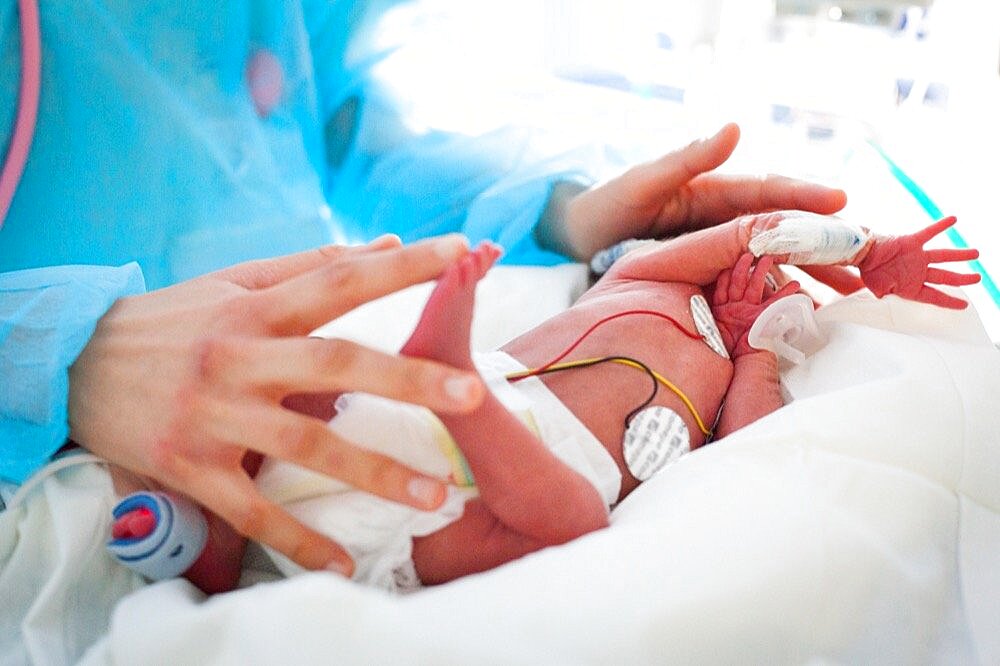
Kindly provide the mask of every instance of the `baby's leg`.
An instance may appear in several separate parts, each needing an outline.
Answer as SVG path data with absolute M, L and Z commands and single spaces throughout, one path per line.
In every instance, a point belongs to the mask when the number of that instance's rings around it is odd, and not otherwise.
M 561 543 L 607 525 L 607 510 L 601 497 L 589 482 L 566 466 L 490 393 L 473 413 L 439 416 L 462 450 L 473 473 L 483 505 L 503 526 L 524 537 L 525 549 L 513 557 L 550 544 Z M 439 360 L 461 368 L 474 369 L 470 351 L 470 334 L 476 285 L 500 254 L 495 246 L 484 243 L 442 274 L 424 310 L 417 328 L 401 350 L 403 354 Z M 466 542 L 470 557 L 481 558 L 483 544 Z M 511 535 L 504 535 L 500 540 L 509 545 Z

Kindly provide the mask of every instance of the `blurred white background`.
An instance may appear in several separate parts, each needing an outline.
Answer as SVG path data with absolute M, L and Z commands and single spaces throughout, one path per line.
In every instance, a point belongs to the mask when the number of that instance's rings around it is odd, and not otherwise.
M 1000 280 L 1000 219 L 994 197 L 1000 182 L 1000 0 L 509 0 L 503 3 L 427 0 L 399 6 L 380 24 L 385 43 L 406 45 L 382 64 L 378 75 L 411 104 L 408 123 L 476 133 L 511 124 L 539 128 L 540 150 L 553 151 L 590 142 L 609 169 L 653 156 L 713 132 L 730 119 L 741 123 L 744 141 L 725 170 L 794 175 L 846 188 L 850 202 L 844 216 L 884 231 L 910 231 L 927 223 L 935 210 L 960 217 L 953 243 L 977 246 L 984 252 L 977 269 Z M 971 293 L 995 339 L 1000 339 L 1000 294 L 990 282 Z

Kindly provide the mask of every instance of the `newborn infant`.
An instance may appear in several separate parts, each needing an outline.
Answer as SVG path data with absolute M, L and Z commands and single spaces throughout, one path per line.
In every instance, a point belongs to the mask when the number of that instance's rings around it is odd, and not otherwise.
M 794 281 L 779 286 L 772 278 L 774 263 L 850 265 L 860 268 L 860 281 L 877 295 L 894 294 L 944 307 L 963 308 L 967 303 L 928 285 L 971 285 L 980 277 L 929 267 L 931 263 L 970 260 L 979 255 L 975 250 L 924 250 L 922 245 L 955 222 L 951 217 L 909 236 L 881 237 L 834 218 L 785 212 L 747 217 L 670 240 L 648 244 L 626 254 L 572 307 L 490 353 L 472 358 L 469 339 L 476 285 L 501 253 L 494 245 L 482 244 L 451 267 L 440 278 L 402 354 L 436 359 L 458 367 L 477 367 L 492 391 L 471 414 L 435 416 L 424 409 L 356 393 L 339 396 L 330 426 L 359 445 L 392 455 L 410 466 L 453 481 L 447 498 L 438 511 L 424 512 L 363 493 L 337 481 L 277 460 L 266 460 L 256 478 L 261 490 L 293 515 L 342 544 L 355 559 L 354 579 L 392 590 L 407 590 L 486 570 L 547 546 L 560 544 L 608 525 L 609 509 L 678 456 L 720 438 L 782 406 L 775 355 L 749 346 L 748 330 L 768 305 L 800 289 Z M 286 574 L 299 568 L 275 552 L 274 560 Z

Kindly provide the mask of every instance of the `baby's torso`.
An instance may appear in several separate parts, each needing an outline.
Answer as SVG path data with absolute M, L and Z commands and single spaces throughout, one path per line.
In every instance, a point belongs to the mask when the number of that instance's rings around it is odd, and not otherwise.
M 705 431 L 712 428 L 733 374 L 732 364 L 716 335 L 701 288 L 685 283 L 621 282 L 602 282 L 570 309 L 505 345 L 504 350 L 529 368 L 538 368 L 553 360 L 598 322 L 610 318 L 584 337 L 563 361 L 617 357 L 633 359 L 673 385 L 673 389 L 657 380 L 655 395 L 648 406 L 665 406 L 681 418 L 689 434 L 692 451 L 706 441 Z M 622 471 L 622 498 L 638 484 L 625 462 L 622 448 L 626 418 L 653 395 L 654 381 L 643 368 L 616 362 L 602 362 L 592 366 L 567 369 L 543 375 L 542 380 L 605 446 Z M 645 311 L 655 312 L 675 320 L 676 324 L 665 318 Z

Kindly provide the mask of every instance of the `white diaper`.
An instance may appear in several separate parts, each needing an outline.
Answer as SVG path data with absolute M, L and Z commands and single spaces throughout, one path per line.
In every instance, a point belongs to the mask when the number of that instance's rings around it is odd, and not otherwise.
M 389 590 L 402 591 L 418 585 L 411 560 L 412 538 L 433 533 L 461 517 L 465 501 L 477 494 L 475 488 L 450 485 L 446 501 L 437 511 L 425 512 L 362 492 L 338 481 L 284 462 L 267 460 L 256 478 L 262 492 L 304 523 L 336 540 L 350 553 L 356 564 L 354 580 Z M 598 440 L 580 422 L 536 377 L 509 384 L 503 376 L 526 369 L 503 351 L 477 355 L 476 364 L 488 387 L 509 410 L 521 417 L 563 462 L 590 481 L 610 506 L 617 501 L 621 480 L 617 465 Z M 464 463 L 440 421 L 427 409 L 365 394 L 342 395 L 330 427 L 341 436 L 369 450 L 387 454 L 409 466 L 436 477 L 462 479 Z M 295 574 L 302 569 L 278 553 L 269 553 L 285 575 Z

